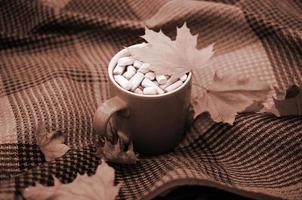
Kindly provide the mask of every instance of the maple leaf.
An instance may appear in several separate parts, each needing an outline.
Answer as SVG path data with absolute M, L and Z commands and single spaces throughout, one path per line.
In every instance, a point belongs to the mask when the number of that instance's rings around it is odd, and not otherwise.
M 210 114 L 212 119 L 217 122 L 225 122 L 231 124 L 234 122 L 236 114 L 239 112 L 242 112 L 249 108 L 249 111 L 258 111 L 251 108 L 257 109 L 262 107 L 252 105 L 258 105 L 266 101 L 268 94 L 271 89 L 269 85 L 255 77 L 246 78 L 235 75 L 227 75 L 223 77 L 218 76 L 217 73 L 214 74 L 213 83 L 207 88 L 201 90 L 200 95 L 195 97 L 192 102 L 196 115 L 208 111 Z
M 287 91 L 285 93 L 277 90 L 277 98 L 274 98 L 274 107 L 268 112 L 271 112 L 278 116 L 297 115 L 301 115 L 302 113 L 302 89 L 295 85 L 289 87 Z
M 36 186 L 31 186 L 27 188 L 23 191 L 23 195 L 26 200 L 89 200 L 114 200 L 118 194 L 121 184 L 114 186 L 114 169 L 108 166 L 106 162 L 102 161 L 101 165 L 99 165 L 96 171 L 95 175 L 90 176 L 84 175 L 77 175 L 76 179 L 72 182 L 68 184 L 62 184 L 59 180 L 54 177 L 54 186 L 44 186 L 40 184 L 36 184 Z
M 47 132 L 46 128 L 45 127 L 41 122 L 38 126 L 36 131 L 37 143 L 40 148 L 40 149 L 44 155 L 46 161 L 50 161 L 57 158 L 62 156 L 70 149 L 67 145 L 63 144 L 63 143 L 65 139 L 63 134 L 61 131 L 57 131 Z
M 162 74 L 171 75 L 172 81 L 189 72 L 192 72 L 193 82 L 194 89 L 199 92 L 193 98 L 192 102 L 195 112 L 195 117 L 200 113 L 208 111 L 215 122 L 222 122 L 233 123 L 238 112 L 249 111 L 258 111 L 263 108 L 269 95 L 271 90 L 268 84 L 253 77 L 247 79 L 234 75 L 228 75 L 223 78 L 219 78 L 215 73 L 213 83 L 207 88 L 201 83 L 198 75 L 205 67 L 214 53 L 212 44 L 205 48 L 199 50 L 196 48 L 198 35 L 192 35 L 185 23 L 182 27 L 177 28 L 177 32 L 176 39 L 173 41 L 161 31 L 155 32 L 146 28 L 145 35 L 141 36 L 149 43 L 146 44 L 128 48 L 128 50 L 133 57 L 137 59 L 151 64 L 150 68 L 157 74 Z
M 176 79 L 187 73 L 192 71 L 197 70 L 205 66 L 205 65 L 214 54 L 213 47 L 214 45 L 212 44 L 205 48 L 199 50 L 196 48 L 197 44 L 197 39 L 198 35 L 192 35 L 189 30 L 185 23 L 181 28 L 177 28 L 177 32 L 176 39 L 173 41 L 167 36 L 160 31 L 158 33 L 153 31 L 146 28 L 145 31 L 145 35 L 141 36 L 149 43 L 147 45 L 143 45 L 138 47 L 131 47 L 127 49 L 133 57 L 144 62 L 150 63 L 150 69 L 157 74 L 171 75 L 173 79 Z

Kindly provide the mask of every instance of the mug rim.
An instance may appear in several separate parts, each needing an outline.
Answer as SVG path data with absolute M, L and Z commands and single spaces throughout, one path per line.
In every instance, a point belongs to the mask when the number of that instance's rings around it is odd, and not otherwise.
M 123 49 L 119 51 L 113 56 L 108 65 L 108 68 L 107 68 L 110 80 L 117 88 L 126 93 L 130 95 L 133 95 L 138 97 L 147 98 L 157 98 L 172 95 L 186 86 L 191 80 L 192 76 L 192 72 L 189 72 L 186 80 L 181 86 L 174 90 L 163 94 L 150 95 L 138 94 L 127 90 L 123 88 L 117 83 L 113 77 L 113 70 L 116 65 L 119 58 L 123 56 L 129 56 L 131 55 L 129 51 L 128 52 L 128 48 L 135 47 L 140 47 L 146 45 L 146 43 L 142 43 L 138 44 L 132 45 Z

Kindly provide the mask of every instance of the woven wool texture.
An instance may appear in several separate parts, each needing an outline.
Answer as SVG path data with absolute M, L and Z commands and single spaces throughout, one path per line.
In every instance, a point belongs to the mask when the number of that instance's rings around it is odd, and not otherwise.
M 162 29 L 165 34 L 175 39 L 176 28 L 186 21 L 193 34 L 199 33 L 198 45 L 199 49 L 215 42 L 215 53 L 207 73 L 198 75 L 207 85 L 214 71 L 235 72 L 251 76 L 257 76 L 278 88 L 284 90 L 293 84 L 302 85 L 302 2 L 298 0 L 287 1 L 265 0 L 217 0 L 213 1 L 173 0 L 36 0 L 29 1 L 11 0 L 1 0 L 0 5 L 0 199 L 13 199 L 26 187 L 37 182 L 47 185 L 53 184 L 53 175 L 65 183 L 72 181 L 78 173 L 93 174 L 100 160 L 95 156 L 95 143 L 97 136 L 93 134 L 92 119 L 97 106 L 109 97 L 107 66 L 112 56 L 126 46 L 142 42 L 139 36 L 143 35 L 145 26 L 157 30 Z M 266 114 L 247 113 L 238 115 L 233 126 L 220 123 L 212 123 L 206 114 L 201 114 L 187 131 L 183 140 L 177 149 L 171 153 L 154 157 L 141 158 L 136 165 L 112 165 L 116 171 L 116 181 L 123 184 L 117 199 L 144 199 L 151 198 L 172 187 L 185 184 L 196 184 L 215 187 L 257 199 L 302 199 L 302 116 L 277 117 Z M 43 121 L 49 130 L 62 130 L 66 135 L 66 142 L 72 149 L 63 157 L 47 163 L 36 143 L 35 129 L 38 123 Z

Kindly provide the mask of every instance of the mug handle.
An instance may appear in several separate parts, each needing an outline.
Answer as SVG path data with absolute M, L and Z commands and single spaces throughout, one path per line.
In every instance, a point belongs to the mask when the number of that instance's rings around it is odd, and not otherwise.
M 107 100 L 101 105 L 98 108 L 94 116 L 93 125 L 94 132 L 102 137 L 102 136 L 106 136 L 106 131 L 107 125 L 110 119 L 113 114 L 119 111 L 125 110 L 128 106 L 128 104 L 118 96 L 116 96 Z

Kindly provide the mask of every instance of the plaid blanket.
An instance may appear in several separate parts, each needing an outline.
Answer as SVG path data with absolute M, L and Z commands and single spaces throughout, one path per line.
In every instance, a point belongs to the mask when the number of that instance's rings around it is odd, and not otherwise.
M 53 175 L 65 183 L 73 180 L 77 173 L 93 174 L 99 162 L 95 154 L 95 142 L 97 136 L 93 134 L 92 119 L 97 106 L 109 97 L 107 70 L 107 65 L 112 56 L 123 47 L 142 42 L 139 36 L 144 34 L 144 26 L 157 30 L 162 29 L 165 34 L 175 39 L 176 27 L 186 22 L 194 34 L 199 33 L 198 48 L 216 42 L 215 54 L 208 74 L 201 75 L 204 81 L 208 81 L 211 70 L 219 69 L 226 72 L 235 72 L 259 77 L 283 91 L 293 84 L 302 85 L 302 2 L 298 0 L 283 1 L 269 0 L 212 0 L 208 1 L 188 0 L 22 0 L 1 0 L 0 5 L 0 175 L 0 199 L 16 199 L 22 189 L 37 182 L 47 185 L 53 184 Z M 158 156 L 141 158 L 136 165 L 113 165 L 116 171 L 116 181 L 123 183 L 118 199 L 148 199 L 176 186 L 190 184 L 214 187 L 257 199 L 302 199 L 302 116 L 277 117 L 266 114 L 245 113 L 238 115 L 233 126 L 221 123 L 213 123 L 207 114 L 200 115 L 188 130 L 181 144 L 171 153 Z M 49 130 L 62 130 L 66 135 L 66 142 L 72 149 L 63 157 L 47 163 L 36 143 L 35 129 L 42 120 Z

